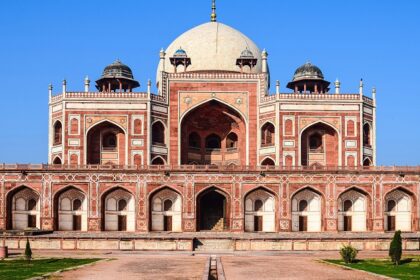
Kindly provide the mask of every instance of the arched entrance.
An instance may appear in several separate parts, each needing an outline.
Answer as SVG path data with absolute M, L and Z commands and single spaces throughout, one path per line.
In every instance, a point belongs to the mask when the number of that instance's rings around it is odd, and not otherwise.
M 274 195 L 262 188 L 259 188 L 249 193 L 245 198 L 245 231 L 254 232 L 274 232 L 276 227 L 275 224 L 275 202 Z
M 125 165 L 125 149 L 126 151 L 125 135 L 124 131 L 120 127 L 110 122 L 106 121 L 96 125 L 90 129 L 87 135 L 87 164 L 106 164 Z
M 292 231 L 320 232 L 322 227 L 322 215 L 321 206 L 322 200 L 321 195 L 310 188 L 306 188 L 296 193 L 292 198 Z
M 10 192 L 7 196 L 7 229 L 19 230 L 23 230 L 29 228 L 41 228 L 40 217 L 40 199 L 38 194 L 33 190 L 25 186 L 22 186 Z
M 246 125 L 244 120 L 240 114 L 232 108 L 216 100 L 211 100 L 189 111 L 183 118 L 181 124 L 181 164 L 221 164 L 228 165 L 232 163 L 237 165 L 246 164 Z
M 87 231 L 87 202 L 86 197 L 84 193 L 78 189 L 74 187 L 69 187 L 64 189 L 55 195 L 54 200 L 54 229 L 61 231 Z
M 213 187 L 207 190 L 200 194 L 197 198 L 197 229 L 204 231 L 221 231 L 229 229 L 229 205 L 227 197 L 225 193 L 218 189 Z
M 323 123 L 317 123 L 310 126 L 303 131 L 301 135 L 301 162 L 302 166 L 320 165 L 323 166 L 335 166 L 339 165 L 339 142 L 338 135 L 335 129 L 328 125 Z
M 151 225 L 150 227 L 152 231 L 157 231 L 182 232 L 182 206 L 181 195 L 173 190 L 167 187 L 156 192 L 158 193 L 153 194 L 150 200 L 151 210 Z
M 413 201 L 411 194 L 408 193 L 402 189 L 397 189 L 388 193 L 385 198 L 385 230 L 390 231 L 400 230 L 403 231 L 412 231 Z
M 341 194 L 338 200 L 338 231 L 355 231 L 362 232 L 367 230 L 368 206 L 368 201 L 367 196 L 363 193 L 355 189 L 351 189 Z
M 126 190 L 122 188 L 117 187 L 109 191 L 102 196 L 102 230 L 109 231 L 135 231 L 135 204 L 134 197 L 131 193 Z

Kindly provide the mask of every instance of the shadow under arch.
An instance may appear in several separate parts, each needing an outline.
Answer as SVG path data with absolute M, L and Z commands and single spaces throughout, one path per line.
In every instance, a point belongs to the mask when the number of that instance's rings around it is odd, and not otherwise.
M 215 186 L 211 186 L 199 192 L 196 196 L 196 227 L 197 231 L 222 231 L 230 229 L 230 224 L 231 220 L 230 216 L 231 208 L 231 200 L 229 194 L 223 190 Z
M 87 203 L 87 197 L 85 191 L 81 189 L 78 187 L 71 185 L 69 185 L 57 191 L 53 194 L 53 206 L 52 204 L 53 210 L 53 229 L 56 231 L 60 230 L 59 229 L 59 217 L 60 203 L 59 199 L 62 194 L 72 189 L 84 195 L 84 200 L 86 200 L 86 205 Z M 82 204 L 83 206 L 83 201 Z
M 244 214 L 244 231 L 246 231 L 246 212 L 247 214 L 246 206 L 246 202 L 249 196 L 250 196 L 254 193 L 261 191 L 266 193 L 273 198 L 274 202 L 274 210 L 273 208 L 274 216 L 274 231 L 278 231 L 279 229 L 279 198 L 277 194 L 272 190 L 262 185 L 260 185 L 245 192 L 242 199 L 242 210 Z M 255 232 L 255 227 L 254 230 Z
M 178 138 L 180 149 L 180 164 L 187 164 L 193 161 L 203 164 L 225 164 L 228 162 L 233 162 L 239 165 L 246 165 L 247 126 L 246 119 L 238 109 L 218 99 L 210 99 L 196 105 L 183 114 L 179 121 L 180 135 Z M 193 133 L 198 136 L 197 139 L 200 139 L 200 143 L 189 143 L 190 137 Z M 229 141 L 228 136 L 234 134 L 235 138 L 233 147 L 228 146 Z M 209 136 L 219 141 L 207 141 Z
M 292 216 L 295 211 L 293 209 L 293 202 L 296 197 L 297 196 L 305 191 L 309 191 L 319 196 L 320 200 L 320 220 L 321 224 L 320 225 L 320 229 L 321 231 L 325 230 L 326 224 L 325 219 L 326 205 L 325 196 L 323 192 L 309 185 L 307 185 L 293 192 L 290 197 L 290 202 L 291 200 L 290 207 L 290 213 L 292 213 Z M 299 201 L 296 202 L 299 203 Z M 299 205 L 296 206 L 299 207 Z
M 39 192 L 32 188 L 32 187 L 26 185 L 22 185 L 9 191 L 6 195 L 6 230 L 12 230 L 13 228 L 13 199 L 14 195 L 23 190 L 27 189 L 35 193 L 36 194 L 39 201 L 38 203 L 41 203 L 41 198 Z
M 321 136 L 322 146 L 323 148 L 325 145 L 325 150 L 323 150 L 325 164 L 321 165 L 339 166 L 342 161 L 342 154 L 341 156 L 342 148 L 341 141 L 342 137 L 338 129 L 333 125 L 327 122 L 322 120 L 318 120 L 305 126 L 305 127 L 300 130 L 299 135 L 298 141 L 299 153 L 299 163 L 303 166 L 309 166 L 314 163 L 309 162 L 309 154 L 314 152 L 318 153 L 321 151 L 312 151 L 310 147 L 310 139 L 309 139 L 311 135 L 319 134 Z M 334 148 L 334 145 L 330 145 L 323 142 L 327 142 L 330 141 L 335 141 L 337 144 L 337 148 Z M 337 158 L 334 158 L 335 150 L 337 153 Z M 328 136 L 328 139 L 324 139 L 324 135 Z
M 369 231 L 373 229 L 373 213 L 372 208 L 373 203 L 371 194 L 370 194 L 366 191 L 356 186 L 352 186 L 342 191 L 338 194 L 336 198 L 337 204 L 341 201 L 341 203 L 344 203 L 342 196 L 351 191 L 354 191 L 359 193 L 365 196 L 366 200 L 366 211 L 365 209 L 366 215 L 366 231 Z M 338 213 L 341 205 L 337 205 L 336 209 Z
M 174 193 L 178 195 L 180 200 L 181 214 L 181 227 L 183 224 L 183 219 L 182 215 L 183 209 L 183 197 L 180 191 L 173 187 L 166 185 L 164 185 L 157 188 L 148 194 L 147 199 L 148 205 L 147 210 L 148 208 L 148 230 L 152 232 L 153 221 L 152 217 L 153 209 L 153 201 L 156 195 L 157 195 L 161 192 L 167 190 Z
M 131 196 L 132 199 L 135 199 L 135 197 L 132 192 L 125 188 L 120 186 L 114 186 L 102 193 L 100 197 L 100 203 L 101 223 L 101 231 L 105 231 L 105 223 L 106 203 L 106 199 L 108 195 L 115 191 L 120 190 L 127 193 Z M 136 205 L 136 203 L 133 204 Z

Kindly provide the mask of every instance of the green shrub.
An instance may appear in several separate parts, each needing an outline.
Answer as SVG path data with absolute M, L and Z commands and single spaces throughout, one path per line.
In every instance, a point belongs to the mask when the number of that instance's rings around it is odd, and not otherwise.
M 340 254 L 343 260 L 346 264 L 353 263 L 355 260 L 358 253 L 357 249 L 356 249 L 350 245 L 343 245 L 343 246 L 340 250 Z
M 29 261 L 32 259 L 32 252 L 29 240 L 27 237 L 25 252 L 25 259 Z
M 395 265 L 399 265 L 401 259 L 402 253 L 402 246 L 401 231 L 399 230 L 397 231 L 396 231 L 390 245 L 389 251 L 389 255 L 392 261 Z

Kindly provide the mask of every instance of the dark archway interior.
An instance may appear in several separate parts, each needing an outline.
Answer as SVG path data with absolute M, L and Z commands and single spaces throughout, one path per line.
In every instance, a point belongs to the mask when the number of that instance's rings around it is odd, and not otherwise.
M 215 164 L 228 165 L 232 163 L 237 164 L 245 164 L 246 154 L 246 150 L 245 146 L 246 140 L 246 126 L 245 122 L 239 113 L 230 107 L 215 100 L 211 100 L 189 111 L 183 119 L 181 126 L 181 164 Z
M 199 214 L 200 212 L 199 221 L 199 230 L 204 230 L 221 231 L 226 228 L 226 200 L 225 196 L 214 190 L 212 190 L 203 195 L 199 200 Z
M 106 163 L 105 157 L 110 158 L 105 155 L 108 154 L 113 154 L 118 153 L 118 162 L 111 162 L 114 164 L 123 164 L 124 160 L 124 151 L 125 147 L 124 138 L 124 131 L 117 126 L 111 123 L 106 121 L 97 125 L 91 129 L 88 133 L 87 138 L 87 164 L 102 164 Z

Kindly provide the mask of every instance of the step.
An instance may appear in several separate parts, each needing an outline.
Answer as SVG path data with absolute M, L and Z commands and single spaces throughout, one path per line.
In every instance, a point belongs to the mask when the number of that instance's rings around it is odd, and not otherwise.
M 233 251 L 234 249 L 234 243 L 232 240 L 226 239 L 198 239 L 194 240 L 194 251 Z

